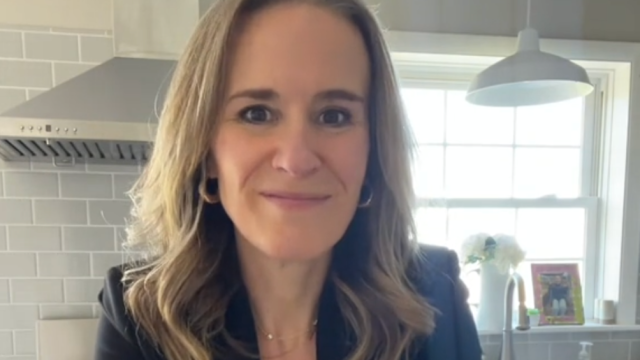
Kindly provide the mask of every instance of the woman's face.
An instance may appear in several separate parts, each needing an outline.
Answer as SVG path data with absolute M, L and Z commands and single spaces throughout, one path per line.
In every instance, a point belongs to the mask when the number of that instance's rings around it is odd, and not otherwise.
M 213 160 L 211 177 L 217 177 L 221 202 L 234 223 L 240 241 L 245 241 L 268 256 L 282 260 L 305 260 L 327 254 L 343 235 L 356 210 L 365 176 L 369 146 L 367 103 L 369 83 L 369 65 L 367 51 L 358 30 L 346 20 L 328 10 L 313 6 L 284 4 L 268 8 L 247 20 L 237 38 L 231 59 L 228 87 L 223 111 L 212 146 Z

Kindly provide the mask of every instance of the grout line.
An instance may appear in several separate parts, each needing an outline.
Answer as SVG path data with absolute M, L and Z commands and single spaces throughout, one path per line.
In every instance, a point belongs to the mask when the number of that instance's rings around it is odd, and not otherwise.
M 4 171 L 0 171 L 0 172 L 2 175 L 2 183 L 1 181 L 2 187 L 2 191 L 3 197 L 5 197 L 7 196 L 6 185 L 6 179 L 4 175 L 5 172 Z
M 62 183 L 61 185 L 62 179 L 61 172 L 57 172 L 56 174 L 57 186 L 57 194 L 58 198 L 62 198 Z
M 20 32 L 21 36 L 22 54 L 22 59 L 26 59 L 26 49 L 25 32 L 23 31 Z
M 31 58 L 20 58 L 4 57 L 0 57 L 0 61 L 17 61 L 22 62 L 45 63 L 49 63 L 54 61 L 57 63 L 63 64 L 86 65 L 96 66 L 101 64 L 100 62 L 88 61 L 82 61 L 60 60 L 39 59 Z
M 79 35 L 96 37 L 103 38 L 108 38 L 114 36 L 109 33 L 109 29 L 100 30 L 84 29 L 75 29 L 69 28 L 69 29 L 54 27 L 42 27 L 38 28 L 37 26 L 25 28 L 25 27 L 6 25 L 8 24 L 0 24 L 0 32 L 21 32 L 37 34 L 44 34 L 67 35 Z
M 43 278 L 39 275 L 41 275 L 40 270 L 40 265 L 39 267 L 40 261 L 40 254 L 36 252 L 35 255 L 35 259 L 36 259 L 35 263 L 36 271 L 36 278 Z
M 35 224 L 36 222 L 35 207 L 35 203 L 36 199 L 32 198 L 28 200 L 30 200 L 31 214 L 31 224 Z
M 13 288 L 12 284 L 13 278 L 8 278 L 7 284 L 8 288 L 9 302 L 9 304 L 13 304 Z
M 58 227 L 59 231 L 60 239 L 60 248 L 61 248 L 60 252 L 67 252 L 65 242 L 66 231 L 64 225 Z
M 45 91 L 49 89 L 50 88 L 38 87 L 34 87 L 28 86 L 30 87 L 19 86 L 1 85 L 0 88 L 1 89 L 20 90 L 24 90 L 22 89 L 29 90 L 34 90 Z M 6 170 L 10 170 L 12 169 L 8 169 Z
M 546 343 L 546 351 L 543 351 L 547 353 L 547 357 L 546 360 L 550 360 L 551 358 L 550 354 L 551 352 L 551 343 L 547 342 Z
M 14 355 L 17 355 L 17 347 L 16 345 L 17 343 L 16 329 L 14 329 L 11 331 L 12 341 L 12 351 Z
M 130 200 L 124 199 L 119 199 L 105 197 L 103 198 L 93 198 L 79 197 L 75 198 L 71 197 L 57 197 L 35 196 L 30 197 L 18 196 L 10 196 L 3 199 L 22 200 L 45 200 L 70 201 L 74 202 L 81 201 L 105 201 L 114 202 L 112 201 L 121 202 L 130 202 Z
M 82 57 L 82 52 L 81 39 L 81 35 L 77 34 L 79 35 L 76 35 L 77 39 L 78 62 L 82 63 L 83 62 Z
M 112 195 L 112 199 L 116 199 L 116 192 L 115 187 L 116 189 L 115 178 L 115 174 L 112 173 L 111 176 Z
M 54 63 L 52 60 L 50 63 L 52 79 L 52 85 L 54 88 L 57 84 L 56 83 L 55 68 Z

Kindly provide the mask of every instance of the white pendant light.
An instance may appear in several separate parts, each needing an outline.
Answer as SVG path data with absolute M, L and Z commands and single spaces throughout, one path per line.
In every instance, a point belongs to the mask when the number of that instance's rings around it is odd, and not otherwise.
M 594 88 L 590 81 L 585 69 L 567 59 L 540 50 L 538 32 L 529 26 L 531 0 L 528 0 L 527 27 L 518 33 L 517 52 L 492 65 L 477 75 L 471 83 L 465 99 L 472 104 L 496 107 L 513 107 L 545 104 L 567 100 L 588 95 Z

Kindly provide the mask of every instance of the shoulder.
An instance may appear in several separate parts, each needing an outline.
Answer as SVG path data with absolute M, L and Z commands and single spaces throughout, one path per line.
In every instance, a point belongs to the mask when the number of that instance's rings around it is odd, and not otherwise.
M 457 254 L 448 248 L 429 245 L 421 245 L 415 256 L 410 277 L 416 289 L 429 303 L 436 310 L 435 319 L 435 329 L 422 349 L 428 359 L 480 360 L 482 353 L 474 320 L 467 301 L 469 294 L 466 287 L 460 278 L 460 266 Z
M 136 342 L 135 336 L 136 332 L 135 326 L 131 318 L 128 313 L 125 303 L 125 295 L 127 287 L 123 281 L 125 271 L 131 264 L 122 264 L 108 269 L 104 279 L 104 285 L 98 295 L 98 300 L 102 309 L 102 316 L 112 327 L 116 331 L 125 339 L 133 343 Z
M 444 247 L 432 245 L 420 244 L 414 255 L 413 264 L 411 271 L 411 278 L 416 286 L 423 292 L 427 292 L 431 291 L 433 286 L 438 285 L 442 286 L 445 285 L 455 286 L 459 283 L 460 268 L 457 254 L 454 251 Z

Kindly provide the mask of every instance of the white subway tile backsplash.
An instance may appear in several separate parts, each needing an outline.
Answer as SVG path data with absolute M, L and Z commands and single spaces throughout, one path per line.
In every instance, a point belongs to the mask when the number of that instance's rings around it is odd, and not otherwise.
M 26 100 L 26 96 L 27 94 L 25 90 L 21 89 L 10 89 L 0 88 L 0 114 L 18 105 Z M 1 37 L 0 41 L 2 41 Z
M 640 338 L 636 340 L 632 341 L 630 345 L 630 354 L 629 359 L 632 360 L 640 359 Z
M 116 249 L 115 226 L 89 226 L 89 201 L 102 199 L 108 202 L 114 198 L 114 186 L 122 186 L 127 175 L 140 173 L 138 166 L 93 165 L 87 173 L 87 165 L 57 166 L 50 162 L 6 162 L 0 159 L 0 360 L 36 360 L 34 330 L 36 319 L 88 318 L 98 314 L 97 295 L 102 286 L 104 273 L 91 278 L 93 271 L 100 272 L 115 259 Z M 67 29 L 56 33 L 47 28 L 0 25 L 0 113 L 41 94 L 52 86 L 68 80 L 113 56 L 112 37 L 105 32 L 75 31 Z M 119 203 L 115 206 L 99 203 L 100 209 L 104 209 L 108 218 L 117 218 L 123 205 Z M 119 180 L 114 182 L 113 174 L 125 174 Z
M 19 172 L 7 172 L 4 177 L 6 197 L 55 198 L 59 197 L 58 175 L 57 173 Z
M 12 355 L 13 353 L 13 333 L 10 331 L 5 331 L 7 330 L 3 331 L 0 331 L 0 356 L 8 355 Z
M 114 194 L 115 198 L 120 199 L 129 199 L 129 197 L 126 193 L 130 190 L 135 182 L 140 176 L 136 174 L 134 175 L 124 174 L 113 174 Z
M 58 251 L 62 249 L 61 244 L 61 232 L 59 227 L 51 226 L 8 226 L 9 250 L 18 251 Z
M 59 61 L 78 61 L 79 57 L 78 36 L 74 35 L 51 34 L 43 33 L 34 33 L 28 32 L 24 34 L 24 45 L 26 58 L 31 59 Z
M 125 253 L 97 253 L 93 252 L 92 255 L 92 277 L 104 277 L 106 274 L 109 268 L 114 267 L 112 266 L 120 265 L 126 262 L 130 259 Z
M 87 164 L 87 169 L 89 172 L 93 172 L 115 174 L 139 173 L 139 166 L 127 165 L 103 164 Z
M 59 166 L 61 165 L 55 165 L 50 161 L 43 162 L 40 161 L 36 162 L 31 162 L 31 170 L 38 171 L 49 171 L 58 173 L 71 172 L 85 172 L 86 168 L 86 164 L 78 164 Z
M 22 58 L 23 54 L 22 33 L 17 31 L 0 31 L 0 58 Z
M 21 330 L 19 331 L 15 331 L 14 333 L 15 355 L 31 355 L 36 353 L 36 349 L 35 330 Z
M 15 356 L 3 357 L 2 360 L 38 360 L 35 355 L 30 355 L 32 356 L 26 355 L 17 355 Z
M 108 37 L 88 36 L 80 36 L 80 44 L 81 56 L 80 60 L 84 62 L 101 63 L 108 60 L 114 56 L 114 48 L 112 39 Z
M 7 231 L 5 226 L 0 226 L 0 251 L 6 250 L 8 246 L 6 236 L 6 231 Z
M 28 303 L 32 304 L 43 303 L 59 303 L 64 301 L 63 288 L 63 281 L 60 279 L 11 279 L 12 301 L 14 303 Z
M 93 312 L 92 305 L 64 304 L 45 304 L 40 306 L 40 318 L 53 320 L 54 319 L 68 319 L 85 318 L 89 318 L 93 317 Z
M 27 330 L 35 328 L 35 323 L 38 319 L 38 305 L 0 305 L 0 323 L 0 330 Z
M 9 280 L 5 279 L 0 279 L 0 304 L 5 303 L 9 303 L 10 301 L 10 297 Z
M 61 252 L 57 253 L 38 253 L 38 268 L 40 277 L 87 277 L 91 276 L 90 253 L 66 253 Z
M 519 357 L 525 359 L 529 359 L 533 358 L 543 360 L 548 359 L 549 353 L 549 343 L 515 343 L 514 346 L 515 350 Z
M 87 224 L 87 203 L 83 200 L 42 200 L 36 199 L 34 202 L 34 219 L 36 224 L 59 225 L 82 225 Z
M 12 278 L 35 277 L 37 273 L 36 260 L 36 256 L 34 253 L 6 252 L 0 252 L 0 278 Z
M 29 170 L 31 169 L 30 164 L 29 162 L 9 162 L 5 161 L 0 158 L 0 171 L 4 170 L 4 172 L 11 171 Z
M 116 227 L 115 239 L 116 251 L 120 251 L 124 250 L 123 245 L 124 241 L 125 243 L 127 238 L 126 228 L 124 227 Z
M 110 227 L 84 226 L 76 227 L 63 227 L 63 235 L 64 251 L 115 251 L 114 240 L 114 228 Z
M 113 198 L 112 176 L 108 174 L 74 173 L 60 173 L 60 193 L 63 198 L 103 199 L 109 199 Z
M 53 83 L 51 64 L 46 62 L 27 61 L 19 60 L 0 60 L 0 86 L 20 87 L 29 88 L 50 88 Z
M 570 333 L 569 336 L 571 340 L 578 341 L 592 341 L 611 340 L 611 332 L 603 331 L 593 331 L 595 332 L 583 333 Z
M 100 279 L 65 279 L 65 298 L 67 303 L 96 303 L 98 295 L 104 284 L 104 280 Z
M 131 202 L 126 200 L 89 200 L 89 225 L 107 225 L 111 226 L 124 225 L 126 224 L 125 219 L 128 219 L 131 208 Z
M 101 315 L 103 311 L 102 312 L 102 307 L 98 304 L 97 304 L 93 306 L 93 315 L 95 318 L 99 318 Z
M 28 199 L 8 199 L 0 199 L 0 219 L 2 219 L 3 224 L 33 224 L 32 201 Z
M 46 90 L 32 89 L 27 89 L 27 98 L 30 99 L 31 99 L 45 92 L 46 92 Z
M 85 72 L 94 67 L 94 65 L 83 64 L 77 63 L 54 63 L 53 67 L 54 81 L 54 85 L 58 85 L 67 81 Z

